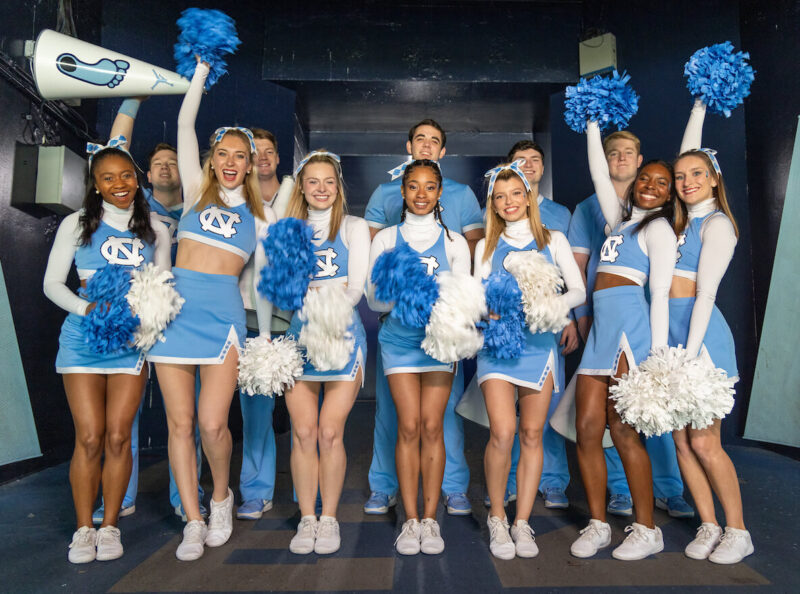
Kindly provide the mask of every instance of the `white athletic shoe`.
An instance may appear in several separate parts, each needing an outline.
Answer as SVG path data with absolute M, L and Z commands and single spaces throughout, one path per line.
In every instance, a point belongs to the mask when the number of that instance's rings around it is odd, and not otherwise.
M 290 552 L 297 554 L 308 554 L 314 551 L 318 524 L 316 516 L 312 515 L 302 517 L 298 525 L 296 534 L 291 540 L 289 547 Z
M 338 521 L 334 517 L 326 516 L 320 516 L 316 532 L 316 538 L 314 544 L 314 552 L 318 554 L 330 554 L 339 550 L 341 543 L 340 533 Z
M 706 560 L 719 543 L 722 533 L 721 527 L 713 523 L 703 522 L 697 530 L 695 539 L 688 544 L 685 549 L 685 555 L 691 559 L 702 560 Z
M 444 552 L 444 542 L 440 534 L 440 527 L 434 518 L 424 518 L 421 522 L 420 551 L 425 554 L 435 555 Z
M 516 551 L 514 543 L 509 532 L 509 525 L 506 517 L 502 519 L 490 515 L 487 519 L 487 523 L 490 533 L 490 542 L 489 546 L 492 554 L 499 559 L 508 560 L 512 559 L 516 556 Z
M 651 529 L 641 524 L 634 523 L 624 529 L 629 533 L 625 540 L 612 553 L 613 557 L 620 560 L 640 560 L 662 551 L 664 547 L 661 530 L 657 527 Z
M 594 556 L 598 550 L 609 546 L 611 539 L 611 530 L 609 524 L 596 519 L 591 519 L 588 526 L 580 531 L 580 536 L 571 546 L 570 551 L 573 556 L 581 558 L 588 558 Z
M 519 520 L 511 528 L 511 537 L 515 543 L 516 555 L 522 558 L 532 558 L 537 556 L 539 552 L 538 547 L 535 542 L 534 533 L 532 528 L 527 521 Z
M 421 526 L 417 519 L 410 519 L 403 524 L 401 532 L 395 542 L 395 548 L 398 553 L 404 555 L 417 555 L 420 551 L 420 546 Z
M 211 547 L 219 547 L 226 543 L 230 538 L 232 531 L 233 508 L 234 498 L 232 490 L 228 487 L 228 494 L 225 500 L 221 502 L 215 502 L 212 497 L 210 504 L 210 511 L 208 525 L 208 532 L 205 541 L 205 545 Z
M 120 558 L 123 554 L 123 547 L 121 543 L 121 537 L 120 530 L 116 527 L 108 525 L 97 530 L 96 547 L 97 545 L 96 558 L 99 561 L 106 561 Z
M 708 558 L 712 562 L 719 564 L 734 564 L 743 560 L 743 558 L 753 553 L 754 549 L 750 534 L 747 530 L 743 530 L 730 527 L 726 527 L 718 545 Z
M 205 521 L 199 520 L 188 521 L 184 528 L 182 541 L 176 551 L 176 558 L 183 561 L 191 561 L 199 559 L 203 555 L 204 549 L 204 544 L 208 531 Z
M 96 546 L 97 534 L 95 528 L 88 526 L 81 526 L 73 535 L 71 543 L 69 546 L 68 559 L 72 564 L 79 564 L 88 563 L 95 560 L 96 556 Z

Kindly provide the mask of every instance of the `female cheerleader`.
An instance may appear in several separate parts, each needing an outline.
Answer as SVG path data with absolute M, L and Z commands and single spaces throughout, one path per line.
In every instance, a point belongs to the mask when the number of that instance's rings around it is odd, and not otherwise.
M 383 366 L 397 411 L 398 431 L 396 459 L 401 495 L 407 519 L 395 543 L 397 552 L 406 556 L 419 553 L 438 554 L 445 549 L 435 517 L 443 478 L 445 459 L 443 435 L 443 418 L 453 378 L 454 364 L 446 364 L 429 357 L 421 348 L 425 330 L 408 327 L 390 315 L 382 325 L 379 336 Z M 381 253 L 406 243 L 420 256 L 420 265 L 426 267 L 427 274 L 434 275 L 447 270 L 465 275 L 470 273 L 470 255 L 467 241 L 459 234 L 449 231 L 441 222 L 439 199 L 442 192 L 442 175 L 436 162 L 424 159 L 410 163 L 403 174 L 401 192 L 404 200 L 401 224 L 383 229 L 375 237 L 370 250 L 370 274 Z M 375 286 L 369 281 L 367 294 L 370 307 L 377 312 L 390 312 L 393 305 L 379 302 L 375 299 Z M 417 498 L 420 472 L 422 473 L 423 515 L 420 523 L 417 507 Z
M 557 362 L 558 337 L 552 332 L 532 333 L 526 327 L 524 352 L 516 359 L 497 359 L 482 351 L 478 355 L 478 381 L 483 392 L 490 423 L 490 439 L 486 448 L 484 463 L 489 496 L 491 504 L 487 521 L 490 533 L 490 550 L 497 558 L 534 557 L 539 553 L 529 521 L 540 479 L 543 461 L 542 434 L 555 379 L 558 375 Z M 514 163 L 501 166 L 494 183 L 489 186 L 487 214 L 487 238 L 479 241 L 476 248 L 474 275 L 483 280 L 492 273 L 505 270 L 505 257 L 515 251 L 539 251 L 562 271 L 567 290 L 559 299 L 571 309 L 585 300 L 584 284 L 567 239 L 561 232 L 544 228 L 541 222 L 538 204 L 522 171 Z M 504 509 L 504 495 L 511 463 L 511 452 L 517 427 L 515 395 L 519 391 L 519 428 L 521 451 L 517 474 L 516 518 L 510 532 Z
M 634 502 L 636 521 L 625 530 L 631 534 L 612 552 L 615 558 L 625 560 L 641 559 L 664 549 L 661 531 L 653 524 L 653 498 L 650 460 L 635 428 L 623 423 L 608 396 L 609 384 L 647 357 L 651 348 L 667 345 L 668 332 L 668 292 L 675 260 L 676 238 L 670 224 L 675 206 L 672 166 L 662 161 L 651 161 L 641 166 L 625 197 L 624 204 L 620 203 L 610 178 L 597 122 L 589 122 L 587 126 L 588 155 L 591 175 L 604 217 L 610 231 L 602 247 L 594 291 L 595 317 L 579 368 L 576 395 L 578 458 L 592 520 L 571 547 L 573 556 L 586 558 L 610 544 L 611 536 L 610 526 L 605 522 L 606 469 L 602 445 L 603 432 L 608 423 L 613 441 L 621 457 Z M 642 288 L 649 281 L 651 303 L 649 308 Z
M 69 313 L 62 326 L 56 363 L 57 372 L 61 373 L 75 429 L 76 441 L 70 468 L 70 479 L 77 518 L 77 530 L 74 534 L 68 556 L 70 562 L 79 563 L 120 558 L 123 552 L 117 520 L 131 471 L 131 429 L 147 376 L 142 351 L 128 349 L 108 354 L 97 354 L 88 347 L 82 327 L 82 318 L 97 307 L 104 307 L 75 295 L 65 284 L 73 259 L 83 288 L 95 272 L 111 263 L 133 269 L 151 261 L 166 270 L 170 270 L 170 238 L 166 227 L 151 214 L 138 183 L 134 162 L 128 153 L 120 148 L 102 147 L 90 160 L 89 177 L 91 181 L 81 210 L 66 217 L 60 225 L 49 257 L 43 285 L 46 296 Z M 102 479 L 102 495 L 107 504 L 99 531 L 92 525 L 92 508 Z
M 244 265 L 255 250 L 256 270 L 263 266 L 265 258 L 259 239 L 266 235 L 266 224 L 275 220 L 271 210 L 263 208 L 256 174 L 253 170 L 254 145 L 250 131 L 242 128 L 219 128 L 212 137 L 210 151 L 201 168 L 198 143 L 194 128 L 203 88 L 209 69 L 207 64 L 199 62 L 178 117 L 178 160 L 184 198 L 184 209 L 178 228 L 178 249 L 174 271 L 177 291 L 186 299 L 182 311 L 165 332 L 165 341 L 157 343 L 147 355 L 154 362 L 164 397 L 169 431 L 168 454 L 188 521 L 175 556 L 181 560 L 195 560 L 203 555 L 203 545 L 220 546 L 229 540 L 232 529 L 233 495 L 228 486 L 232 443 L 228 423 L 228 414 L 238 375 L 238 348 L 243 346 L 246 333 L 245 313 L 237 282 Z M 200 366 L 201 389 L 197 411 L 202 443 L 214 479 L 208 527 L 204 522 L 199 509 L 194 439 L 196 366 Z M 271 305 L 259 297 L 256 306 L 261 332 L 269 333 Z
M 679 236 L 678 256 L 669 296 L 669 339 L 672 346 L 685 345 L 689 356 L 708 357 L 731 378 L 738 378 L 732 334 L 721 313 L 714 304 L 718 287 L 732 258 L 738 235 L 738 229 L 728 204 L 724 182 L 714 151 L 704 149 L 684 151 L 674 163 L 676 191 L 681 202 L 675 218 L 675 228 Z M 689 427 L 673 432 L 680 468 L 694 499 L 702 522 L 696 537 L 685 549 L 685 554 L 692 559 L 707 559 L 722 564 L 737 563 L 754 552 L 750 534 L 745 528 L 739 484 L 735 468 L 722 447 L 720 437 L 721 419 L 716 419 L 712 425 L 701 430 Z M 727 524 L 724 533 L 716 521 L 712 489 L 720 499 Z
M 296 182 L 289 204 L 286 216 L 309 221 L 314 230 L 314 244 L 317 263 L 315 278 L 310 283 L 309 290 L 314 291 L 331 283 L 343 285 L 352 310 L 353 320 L 348 331 L 354 339 L 353 353 L 345 366 L 336 370 L 319 371 L 309 361 L 294 387 L 286 393 L 286 403 L 290 415 L 293 435 L 291 455 L 291 470 L 301 514 L 297 532 L 288 548 L 295 554 L 330 554 L 340 548 L 340 536 L 336 513 L 345 476 L 346 460 L 343 438 L 345 423 L 363 381 L 366 352 L 366 335 L 356 307 L 362 296 L 367 274 L 370 238 L 368 226 L 363 219 L 345 214 L 346 203 L 343 189 L 339 157 L 323 150 L 312 152 L 300 164 L 295 174 Z M 303 324 L 296 312 L 287 331 L 290 336 L 298 337 Z M 318 488 L 322 498 L 322 512 L 318 521 L 315 514 L 315 504 Z M 319 408 L 320 384 L 324 385 L 324 400 Z

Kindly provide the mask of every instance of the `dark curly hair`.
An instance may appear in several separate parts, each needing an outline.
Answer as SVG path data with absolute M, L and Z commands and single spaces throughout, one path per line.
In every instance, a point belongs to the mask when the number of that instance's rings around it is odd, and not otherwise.
M 637 171 L 636 176 L 629 186 L 625 194 L 625 212 L 622 221 L 629 221 L 632 215 L 632 209 L 634 205 L 633 194 L 636 181 L 644 168 L 652 164 L 656 164 L 666 168 L 670 175 L 670 185 L 669 198 L 662 207 L 651 212 L 642 219 L 635 228 L 635 232 L 638 233 L 653 221 L 659 218 L 665 218 L 670 225 L 673 226 L 676 206 L 678 199 L 674 183 L 674 172 L 672 164 L 660 159 L 655 159 L 647 161 L 640 166 Z
M 401 182 L 401 187 L 405 185 L 412 171 L 417 168 L 426 167 L 432 169 L 441 189 L 443 182 L 443 177 L 439 166 L 437 162 L 429 159 L 420 159 L 411 162 L 404 171 Z M 452 240 L 447 227 L 444 223 L 441 217 L 441 207 L 440 200 L 437 200 L 433 210 L 435 220 L 442 226 L 447 236 L 448 240 Z M 407 209 L 407 205 L 404 199 L 401 214 L 401 223 L 405 220 Z

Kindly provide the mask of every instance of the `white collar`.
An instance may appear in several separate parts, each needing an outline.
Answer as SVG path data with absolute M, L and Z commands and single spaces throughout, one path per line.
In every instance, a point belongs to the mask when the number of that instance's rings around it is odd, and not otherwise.
M 688 214 L 690 219 L 701 218 L 717 209 L 717 203 L 716 198 L 712 197 L 692 205 L 687 205 Z

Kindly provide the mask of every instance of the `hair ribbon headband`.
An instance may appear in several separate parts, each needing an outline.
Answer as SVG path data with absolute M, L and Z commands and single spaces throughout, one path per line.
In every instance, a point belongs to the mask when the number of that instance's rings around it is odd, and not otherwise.
M 498 166 L 486 172 L 484 176 L 490 178 L 489 181 L 487 193 L 487 197 L 491 198 L 495 182 L 500 172 L 504 170 L 511 170 L 519 176 L 523 182 L 525 187 L 528 192 L 533 191 L 521 168 L 521 164 L 524 163 L 524 159 L 519 159 L 511 163 Z
M 302 159 L 295 170 L 293 174 L 294 179 L 296 180 L 298 176 L 310 159 L 316 156 L 326 156 L 334 160 L 336 164 L 336 168 L 340 179 L 342 179 L 341 160 L 337 154 L 327 151 L 318 151 L 316 150 L 311 152 Z
M 220 127 L 215 132 L 213 144 L 216 144 L 221 141 L 225 134 L 230 131 L 238 131 L 244 134 L 248 138 L 250 145 L 251 153 L 255 153 L 257 152 L 252 131 L 250 129 L 242 127 Z
M 98 153 L 103 150 L 114 148 L 122 151 L 130 156 L 131 156 L 129 152 L 125 146 L 128 140 L 122 135 L 118 135 L 118 136 L 111 138 L 106 145 L 91 143 L 87 143 L 86 147 L 86 151 L 89 156 L 89 163 L 91 164 L 93 157 Z
M 721 175 L 721 169 L 718 161 L 716 157 L 717 152 L 715 149 L 707 148 L 700 148 L 699 150 L 707 155 L 717 175 Z

